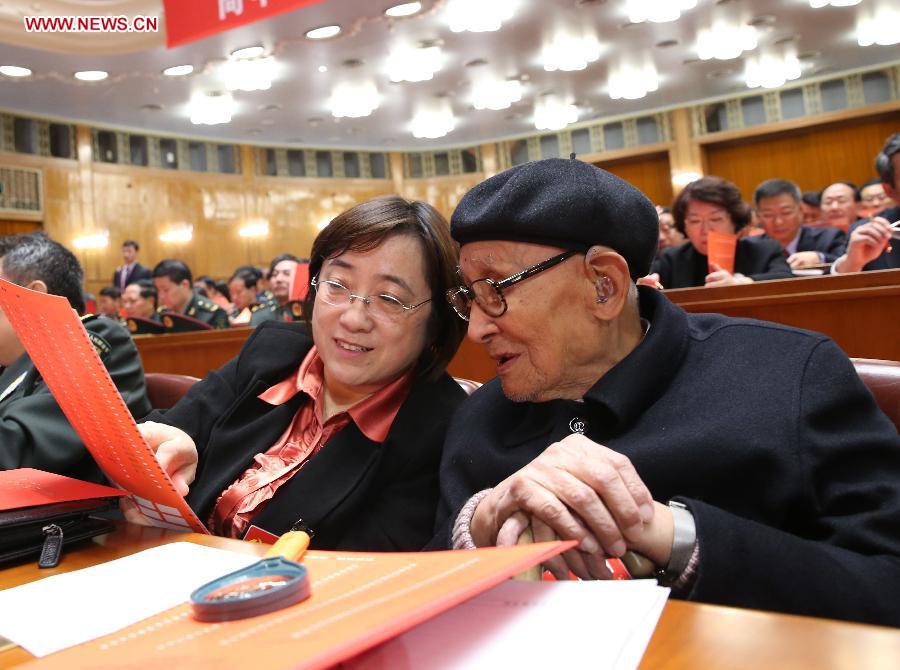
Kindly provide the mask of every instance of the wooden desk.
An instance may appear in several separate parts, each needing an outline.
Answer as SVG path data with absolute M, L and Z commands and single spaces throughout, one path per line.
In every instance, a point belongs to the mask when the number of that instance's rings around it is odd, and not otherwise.
M 237 354 L 252 331 L 249 327 L 225 329 L 157 335 L 138 335 L 133 338 L 141 358 L 145 372 L 160 372 L 189 375 L 203 379 L 210 370 L 217 369 Z
M 900 630 L 754 611 L 670 601 L 666 606 L 641 666 L 642 670 L 747 669 L 854 669 L 858 668 L 894 670 L 900 667 Z M 260 546 L 228 539 L 121 524 L 116 531 L 66 552 L 60 566 L 50 570 L 39 570 L 33 562 L 0 571 L 0 590 L 26 583 L 43 577 L 79 569 L 165 543 L 186 540 L 212 546 L 259 554 L 264 550 Z M 20 647 L 0 653 L 0 667 L 7 668 L 27 662 L 33 658 Z

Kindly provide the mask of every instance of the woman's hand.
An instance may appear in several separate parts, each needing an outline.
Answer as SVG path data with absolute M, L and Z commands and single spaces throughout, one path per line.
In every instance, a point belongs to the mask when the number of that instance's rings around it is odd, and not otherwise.
M 710 263 L 711 271 L 705 278 L 705 286 L 710 287 L 727 286 L 753 283 L 752 279 L 739 273 L 731 273 L 721 268 L 714 263 Z
M 185 497 L 195 477 L 198 460 L 198 453 L 195 443 L 187 433 L 175 427 L 164 424 L 148 421 L 138 425 L 138 430 L 154 452 L 160 465 L 170 478 L 179 494 Z

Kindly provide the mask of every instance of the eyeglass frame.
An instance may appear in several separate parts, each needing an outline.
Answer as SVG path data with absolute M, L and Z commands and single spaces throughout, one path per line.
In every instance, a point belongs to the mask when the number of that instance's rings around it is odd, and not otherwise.
M 453 302 L 453 298 L 461 293 L 465 293 L 469 299 L 471 313 L 471 304 L 475 303 L 492 318 L 498 318 L 505 314 L 508 309 L 508 305 L 503 294 L 503 290 L 528 278 L 536 275 L 559 264 L 578 253 L 574 250 L 568 250 L 546 260 L 531 266 L 499 281 L 485 277 L 474 280 L 470 286 L 464 284 L 450 289 L 446 293 L 446 299 L 457 315 L 465 321 L 469 322 L 469 315 L 462 314 Z M 490 314 L 480 304 L 472 288 L 477 282 L 484 282 L 491 286 L 499 297 L 502 308 L 498 314 Z
M 352 291 L 337 280 L 330 279 L 320 280 L 319 273 L 312 278 L 310 283 L 311 287 L 316 290 L 316 296 L 319 296 L 319 287 L 320 283 L 335 285 L 339 286 L 347 292 L 348 298 L 346 303 L 338 305 L 327 302 L 323 296 L 323 301 L 330 306 L 337 307 L 352 305 L 354 299 L 358 299 L 367 307 L 367 313 L 371 314 L 368 310 L 372 304 L 372 298 L 377 297 L 386 298 L 400 306 L 404 311 L 398 313 L 398 316 L 408 314 L 419 307 L 433 300 L 433 296 L 417 304 L 408 304 L 393 296 L 381 293 L 380 294 L 362 295 L 352 293 Z

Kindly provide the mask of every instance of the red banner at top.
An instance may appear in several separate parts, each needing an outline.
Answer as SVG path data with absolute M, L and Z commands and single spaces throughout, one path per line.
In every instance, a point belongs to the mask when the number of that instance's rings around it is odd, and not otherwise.
M 272 17 L 305 6 L 323 1 L 321 0 L 163 0 L 167 35 L 167 47 L 172 48 L 253 22 Z

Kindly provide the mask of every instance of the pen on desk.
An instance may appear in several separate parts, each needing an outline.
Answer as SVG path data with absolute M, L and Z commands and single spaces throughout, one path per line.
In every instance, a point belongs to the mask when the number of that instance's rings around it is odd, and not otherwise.
M 265 558 L 280 556 L 292 561 L 299 562 L 309 545 L 311 537 L 305 530 L 291 530 L 281 536 L 266 552 L 262 557 Z

